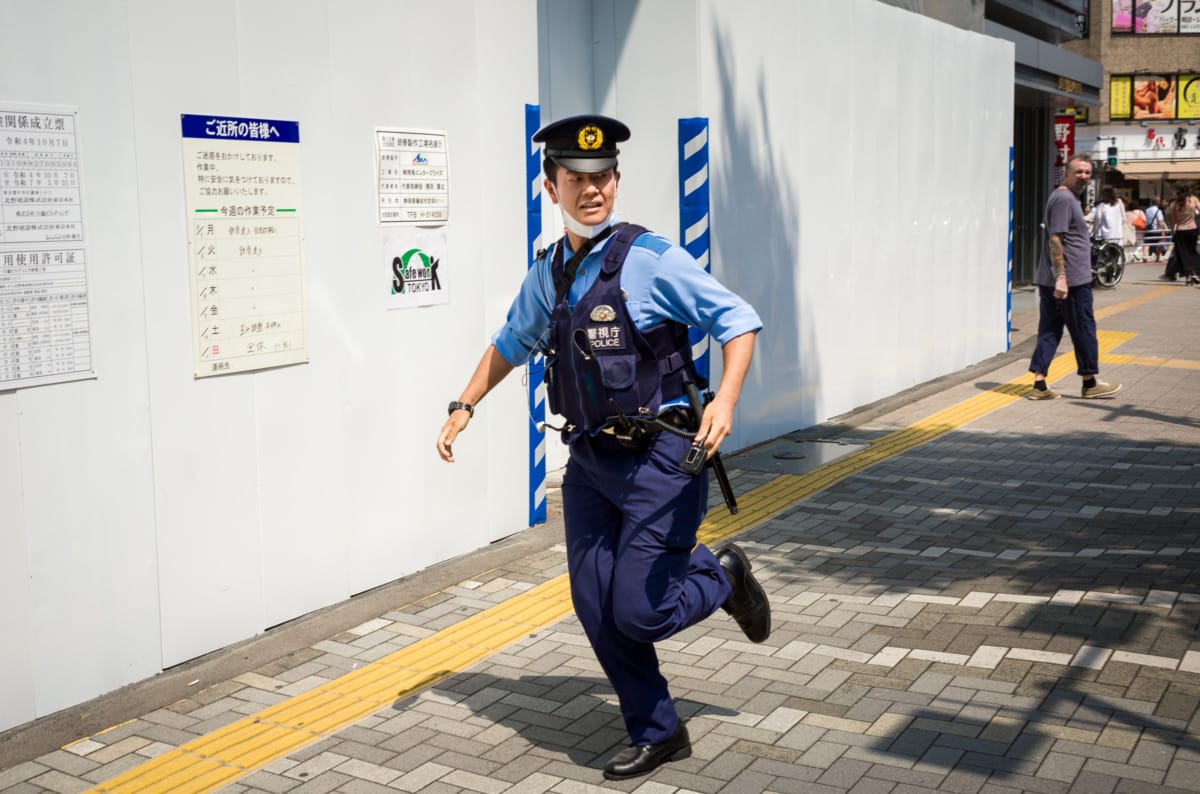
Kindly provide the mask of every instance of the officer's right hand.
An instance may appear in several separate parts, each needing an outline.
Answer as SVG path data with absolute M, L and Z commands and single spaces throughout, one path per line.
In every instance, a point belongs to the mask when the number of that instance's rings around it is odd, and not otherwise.
M 439 456 L 445 461 L 453 463 L 455 459 L 452 452 L 452 444 L 459 433 L 465 429 L 471 418 L 469 413 L 464 410 L 457 410 L 450 415 L 443 425 L 437 439 L 437 448 Z

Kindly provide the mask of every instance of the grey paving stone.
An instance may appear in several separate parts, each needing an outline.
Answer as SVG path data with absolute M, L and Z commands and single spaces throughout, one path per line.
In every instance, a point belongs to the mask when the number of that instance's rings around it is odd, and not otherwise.
M 10 788 L 5 789 L 6 794 L 44 794 L 49 790 L 28 782 L 22 782 Z
M 844 790 L 851 788 L 859 782 L 872 765 L 863 761 L 842 757 L 836 761 L 818 778 L 817 782 L 837 789 Z
M 1180 788 L 1147 783 L 1139 781 L 1121 780 L 1116 787 L 1117 794 L 1194 794 L 1195 788 Z
M 1127 764 L 1110 762 L 1092 758 L 1085 761 L 1084 769 L 1087 771 L 1119 778 L 1125 778 L 1155 784 L 1160 784 L 1164 781 L 1165 773 L 1161 770 L 1132 766 Z
M 1119 779 L 1111 776 L 1085 770 L 1076 778 L 1069 791 L 1073 794 L 1110 794 L 1116 789 Z
M 849 790 L 849 794 L 889 794 L 892 792 L 900 790 L 895 782 L 882 780 L 873 778 L 862 778 Z M 764 787 L 760 792 L 766 790 Z
M 31 761 L 22 763 L 4 770 L 0 770 L 0 789 L 7 789 L 35 777 L 48 771 L 48 767 L 37 762 Z
M 33 785 L 44 791 L 56 792 L 60 794 L 74 794 L 89 788 L 88 781 L 66 774 L 54 769 L 52 769 L 22 784 L 23 785 Z
M 295 780 L 290 779 L 264 771 L 250 773 L 238 781 L 253 791 L 264 791 L 279 794 L 292 790 L 297 784 Z

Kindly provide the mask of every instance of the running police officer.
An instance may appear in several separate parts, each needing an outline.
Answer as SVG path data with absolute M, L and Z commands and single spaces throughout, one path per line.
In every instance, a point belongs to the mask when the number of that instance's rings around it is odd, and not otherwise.
M 734 410 L 762 323 L 753 308 L 706 273 L 685 250 L 640 227 L 620 222 L 613 209 L 619 181 L 617 144 L 630 138 L 626 125 L 609 117 L 589 115 L 567 118 L 542 128 L 533 138 L 544 145 L 544 188 L 562 211 L 566 232 L 530 269 L 509 313 L 458 400 L 452 403 L 436 444 L 441 458 L 453 462 L 452 444 L 473 417 L 474 406 L 514 368 L 536 351 L 545 354 L 547 394 L 551 410 L 567 419 L 563 436 L 571 451 L 562 486 L 569 577 L 574 609 L 617 696 L 632 745 L 609 760 L 603 772 L 609 780 L 636 777 L 691 754 L 690 740 L 661 675 L 654 645 L 724 608 L 753 642 L 763 642 L 770 634 L 770 607 L 743 551 L 732 543 L 714 552 L 695 541 L 707 505 L 708 475 L 681 465 L 693 447 L 693 458 L 712 457 L 731 430 Z M 704 329 L 722 345 L 724 368 L 718 390 L 702 412 L 694 410 L 696 390 L 687 327 Z

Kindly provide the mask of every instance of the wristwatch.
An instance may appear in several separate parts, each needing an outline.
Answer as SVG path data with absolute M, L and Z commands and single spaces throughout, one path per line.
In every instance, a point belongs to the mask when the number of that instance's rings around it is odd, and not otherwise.
M 457 410 L 466 410 L 472 419 L 474 414 L 474 409 L 471 404 L 459 401 L 450 401 L 448 408 L 448 414 L 452 414 Z

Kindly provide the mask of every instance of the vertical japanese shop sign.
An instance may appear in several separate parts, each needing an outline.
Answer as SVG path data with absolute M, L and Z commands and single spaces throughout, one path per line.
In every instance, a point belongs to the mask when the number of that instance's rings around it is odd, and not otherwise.
M 1112 75 L 1110 79 L 1109 91 L 1110 95 L 1110 119 L 1128 119 L 1132 117 L 1132 77 L 1128 75 Z
M 51 106 L 19 106 L 0 102 L 0 390 L 83 379 L 93 376 L 78 136 L 77 113 L 74 108 Z
M 307 361 L 302 222 L 303 216 L 298 122 L 199 115 L 182 115 L 182 126 L 195 377 L 256 370 Z
M 378 194 L 377 215 L 379 224 L 402 224 L 438 226 L 449 221 L 449 184 L 446 134 L 441 131 L 376 128 L 376 169 Z
M 1075 141 L 1075 116 L 1056 116 L 1054 123 L 1056 153 L 1053 174 L 1053 184 L 1058 185 L 1063 184 L 1065 176 L 1067 162 L 1074 153 Z

